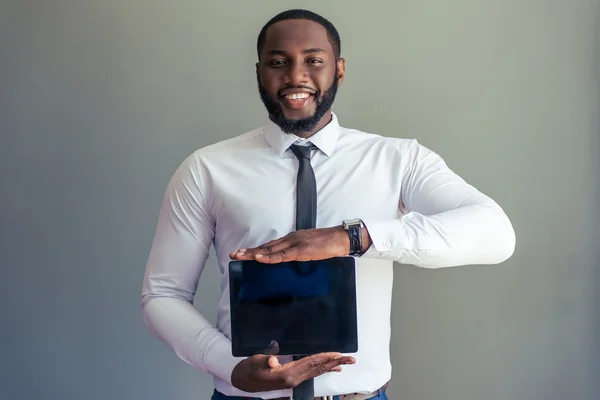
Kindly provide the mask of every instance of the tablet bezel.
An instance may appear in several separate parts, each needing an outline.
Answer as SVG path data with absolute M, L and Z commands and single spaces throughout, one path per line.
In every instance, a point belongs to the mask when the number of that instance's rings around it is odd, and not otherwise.
M 345 354 L 358 352 L 358 327 L 356 285 L 356 267 L 354 257 L 347 256 L 345 257 L 336 257 L 324 260 L 304 262 L 295 262 L 302 268 L 310 268 L 310 263 L 317 263 L 335 268 L 342 268 L 349 287 L 345 293 L 344 309 L 348 311 L 349 326 L 344 326 L 344 331 L 348 333 L 346 343 L 329 343 L 324 348 L 322 344 L 315 344 L 303 341 L 301 349 L 297 343 L 288 343 L 284 340 L 279 342 L 279 355 L 288 355 L 301 356 L 326 352 L 339 352 Z M 229 262 L 230 314 L 232 353 L 236 357 L 246 357 L 265 352 L 265 348 L 244 345 L 244 333 L 252 327 L 243 326 L 236 326 L 239 314 L 245 312 L 236 299 L 237 295 L 232 288 L 237 287 L 234 283 L 235 277 L 249 264 L 257 265 L 257 261 L 242 261 L 237 260 Z M 259 264 L 263 268 L 281 268 L 284 263 L 278 264 Z M 322 326 L 314 326 L 316 332 L 327 328 Z

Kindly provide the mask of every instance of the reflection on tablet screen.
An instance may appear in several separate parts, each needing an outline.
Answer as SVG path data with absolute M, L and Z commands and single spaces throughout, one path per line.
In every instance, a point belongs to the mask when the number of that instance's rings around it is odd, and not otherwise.
M 230 263 L 230 286 L 232 341 L 234 356 L 247 356 L 261 352 L 274 340 L 278 341 L 281 355 L 288 354 L 300 355 L 317 353 L 324 351 L 355 352 L 357 348 L 355 269 L 353 257 L 340 257 L 326 260 L 306 262 L 294 262 L 275 264 L 262 264 L 255 261 L 235 261 Z

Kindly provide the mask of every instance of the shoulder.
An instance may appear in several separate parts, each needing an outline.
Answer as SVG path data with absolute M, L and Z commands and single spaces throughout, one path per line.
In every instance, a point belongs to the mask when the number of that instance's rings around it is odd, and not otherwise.
M 266 143 L 264 139 L 262 128 L 258 128 L 222 141 L 217 142 L 194 151 L 193 155 L 201 159 L 213 156 L 219 156 L 229 154 L 233 151 L 246 149 L 254 147 L 264 147 Z
M 196 149 L 183 160 L 182 165 L 193 166 L 200 166 L 208 162 L 213 159 L 219 159 L 235 157 L 237 153 L 253 148 L 264 148 L 267 144 L 263 135 L 263 128 L 257 128 L 252 130 L 224 140 Z
M 386 153 L 399 155 L 406 154 L 416 149 L 421 146 L 416 138 L 402 137 L 394 137 L 386 136 L 376 133 L 367 132 L 356 129 L 342 127 L 340 130 L 340 142 L 345 146 L 357 146 L 365 150 L 382 152 Z
M 340 148 L 347 155 L 377 164 L 386 165 L 393 168 L 399 168 L 406 171 L 411 171 L 424 165 L 442 167 L 446 164 L 444 161 L 436 152 L 420 143 L 416 138 L 402 137 L 392 137 L 374 133 L 364 132 L 357 129 L 341 128 L 340 135 Z
M 240 155 L 252 148 L 263 148 L 268 145 L 264 139 L 262 132 L 262 128 L 255 129 L 241 134 L 197 149 L 190 153 L 180 162 L 174 173 L 173 179 L 178 180 L 191 181 L 197 183 L 205 179 L 210 166 L 215 163 L 226 164 L 232 160 L 239 159 Z

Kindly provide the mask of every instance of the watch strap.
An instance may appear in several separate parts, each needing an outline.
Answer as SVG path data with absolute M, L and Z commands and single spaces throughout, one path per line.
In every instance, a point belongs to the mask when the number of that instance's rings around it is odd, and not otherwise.
M 362 255 L 362 229 L 361 229 L 363 225 L 361 220 L 351 220 L 349 221 L 344 221 L 343 225 L 349 236 L 350 244 L 350 251 L 349 255 Z

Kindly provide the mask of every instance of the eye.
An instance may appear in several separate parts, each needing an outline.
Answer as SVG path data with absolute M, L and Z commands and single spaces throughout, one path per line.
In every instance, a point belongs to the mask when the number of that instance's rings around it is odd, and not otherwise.
M 312 59 L 308 59 L 307 62 L 310 64 L 322 64 L 323 62 L 322 60 L 314 58 L 310 58 Z
M 273 66 L 281 66 L 285 65 L 285 61 L 283 60 L 273 60 L 269 62 L 268 65 Z

